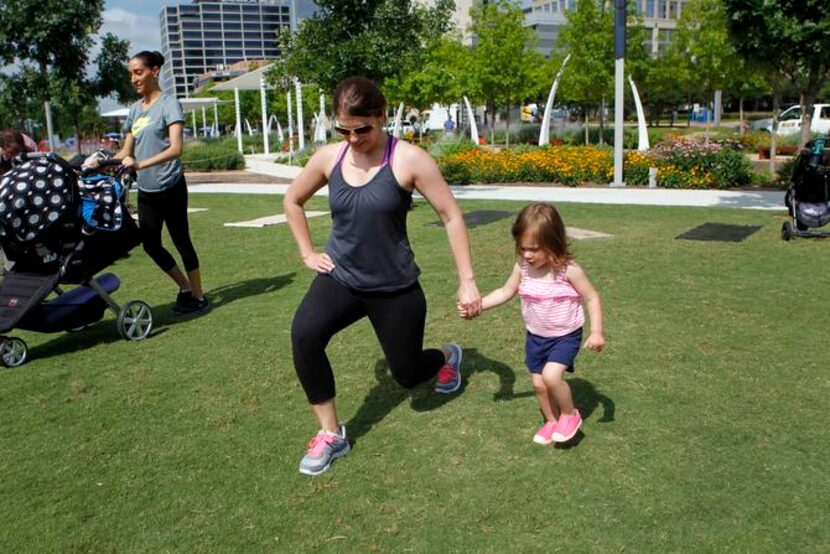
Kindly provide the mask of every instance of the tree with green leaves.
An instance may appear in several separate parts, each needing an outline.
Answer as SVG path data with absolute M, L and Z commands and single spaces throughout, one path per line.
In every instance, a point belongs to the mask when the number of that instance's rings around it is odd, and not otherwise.
M 793 84 L 798 94 L 802 112 L 801 141 L 804 145 L 809 139 L 813 105 L 818 93 L 830 77 L 830 14 L 826 0 L 803 0 L 796 2 L 789 0 L 723 0 L 730 37 L 735 49 L 751 66 L 765 72 L 771 85 L 783 81 Z M 777 111 L 780 94 L 774 89 L 774 103 L 773 126 L 777 130 Z
M 778 128 L 778 111 L 783 85 L 795 87 L 801 106 L 801 143 L 806 144 L 810 137 L 810 127 L 812 120 L 812 107 L 817 95 L 830 76 L 830 14 L 825 0 L 804 0 L 800 2 L 785 0 L 723 0 L 730 37 L 737 52 L 747 62 L 748 66 L 761 72 L 773 90 L 773 132 L 770 144 L 770 174 L 775 172 L 776 132 Z
M 101 26 L 104 0 L 18 0 L 14 2 L 0 2 L 0 58 L 5 66 L 16 62 L 21 69 L 10 80 L 16 82 L 15 88 L 26 88 L 41 105 L 44 100 L 53 100 L 58 120 L 68 118 L 77 136 L 81 136 L 83 116 L 96 104 L 96 97 L 108 96 L 114 92 L 121 100 L 130 99 L 129 82 L 123 67 L 127 60 L 128 43 L 108 34 L 103 38 L 101 54 L 95 59 L 99 70 L 97 79 L 87 78 L 86 70 L 93 42 L 92 36 Z
M 114 95 L 120 104 L 125 105 L 137 100 L 138 96 L 132 85 L 126 63 L 129 59 L 129 51 L 130 45 L 129 41 L 119 39 L 111 33 L 106 33 L 101 40 L 101 49 L 94 61 L 97 67 L 97 77 L 91 84 L 91 93 L 98 98 Z
M 689 84 L 692 78 L 692 73 L 687 56 L 681 54 L 671 47 L 656 55 L 644 76 L 640 90 L 644 103 L 648 108 L 651 121 L 659 125 L 661 114 L 667 109 L 672 110 L 671 127 L 675 124 L 674 114 L 678 105 L 685 103 L 689 100 L 688 96 Z
M 563 73 L 560 90 L 561 97 L 582 107 L 584 121 L 585 143 L 589 143 L 588 122 L 588 115 L 591 110 L 598 108 L 602 99 L 613 95 L 614 75 L 614 26 L 613 13 L 609 10 L 601 11 L 595 0 L 578 0 L 574 9 L 567 12 L 565 25 L 559 31 L 558 46 L 572 56 Z
M 303 21 L 297 33 L 285 32 L 280 37 L 281 55 L 268 77 L 284 90 L 295 77 L 306 83 L 315 83 L 323 90 L 332 91 L 341 80 L 349 76 L 360 75 L 370 78 L 382 85 L 388 78 L 399 77 L 417 69 L 422 61 L 423 47 L 449 30 L 450 16 L 454 3 L 450 0 L 437 0 L 434 6 L 429 8 L 411 0 L 317 0 L 318 12 L 310 19 Z
M 726 15 L 722 0 L 691 0 L 683 9 L 672 45 L 681 55 L 685 54 L 692 66 L 692 84 L 695 91 L 704 98 L 707 106 L 715 90 L 723 90 L 740 68 L 736 54 L 727 32 Z M 705 140 L 709 141 L 710 118 L 707 117 Z
M 470 63 L 470 48 L 462 45 L 460 37 L 454 34 L 446 34 L 426 47 L 421 65 L 417 69 L 396 77 L 391 77 L 387 79 L 383 88 L 385 95 L 391 100 L 400 100 L 420 110 L 426 109 L 436 102 L 448 104 L 460 98 L 465 93 L 463 80 L 465 69 Z
M 475 100 L 486 102 L 489 113 L 494 114 L 497 108 L 506 108 L 508 136 L 507 140 L 509 145 L 510 107 L 538 94 L 539 84 L 536 68 L 544 64 L 544 58 L 535 50 L 536 38 L 532 30 L 523 25 L 523 14 L 519 4 L 509 0 L 498 0 L 475 7 L 471 13 L 472 22 L 470 31 L 476 38 L 464 81 L 466 89 Z M 494 133 L 493 125 L 490 130 Z

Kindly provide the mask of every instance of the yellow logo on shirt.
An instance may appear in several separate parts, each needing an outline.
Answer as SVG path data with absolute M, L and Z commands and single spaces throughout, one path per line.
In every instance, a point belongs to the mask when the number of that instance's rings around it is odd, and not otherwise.
M 152 121 L 151 117 L 147 116 L 143 116 L 137 119 L 136 119 L 132 126 L 131 130 L 131 134 L 136 138 L 142 132 L 150 125 Z

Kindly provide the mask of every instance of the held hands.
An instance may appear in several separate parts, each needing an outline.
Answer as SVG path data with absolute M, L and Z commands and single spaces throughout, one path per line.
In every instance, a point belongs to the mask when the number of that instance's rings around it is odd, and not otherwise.
M 457 293 L 457 309 L 459 316 L 465 319 L 471 319 L 480 315 L 482 311 L 482 305 L 481 296 L 474 281 L 462 283 L 459 287 Z
M 589 336 L 585 342 L 583 348 L 597 352 L 602 352 L 605 347 L 605 341 L 604 337 L 602 333 L 591 332 Z
M 303 257 L 303 261 L 307 268 L 320 273 L 329 273 L 336 267 L 327 253 L 319 253 L 313 252 Z

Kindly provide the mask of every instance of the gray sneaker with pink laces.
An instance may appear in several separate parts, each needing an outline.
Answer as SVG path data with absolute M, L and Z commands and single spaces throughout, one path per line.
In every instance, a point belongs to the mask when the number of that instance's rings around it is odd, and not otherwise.
M 301 461 L 299 467 L 300 473 L 312 476 L 320 475 L 329 469 L 333 460 L 348 454 L 350 450 L 350 445 L 346 437 L 346 428 L 342 424 L 338 433 L 332 433 L 321 430 L 311 440 L 308 445 L 307 452 Z

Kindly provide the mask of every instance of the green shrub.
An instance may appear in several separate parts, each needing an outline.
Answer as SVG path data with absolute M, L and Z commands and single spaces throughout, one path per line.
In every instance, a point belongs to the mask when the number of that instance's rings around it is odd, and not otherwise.
M 194 142 L 187 145 L 183 150 L 181 159 L 186 170 L 193 171 L 214 171 L 244 169 L 245 165 L 244 157 L 238 152 L 236 143 L 220 140 L 204 142 Z
M 449 156 L 473 149 L 478 148 L 478 146 L 472 143 L 472 141 L 468 139 L 461 140 L 455 139 L 447 139 L 445 140 L 441 140 L 429 145 L 427 149 L 430 154 L 435 158 L 440 158 L 445 156 Z
M 712 141 L 707 145 L 694 140 L 675 138 L 658 145 L 650 155 L 659 169 L 658 180 L 660 186 L 671 188 L 728 188 L 734 186 L 745 186 L 751 182 L 752 166 L 741 150 Z
M 776 176 L 772 184 L 780 188 L 785 189 L 789 187 L 791 177 L 796 164 L 797 156 L 795 156 L 781 164 L 776 170 Z

